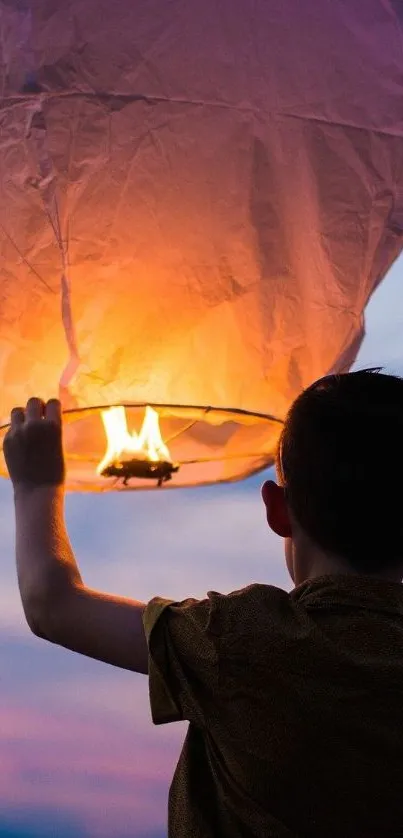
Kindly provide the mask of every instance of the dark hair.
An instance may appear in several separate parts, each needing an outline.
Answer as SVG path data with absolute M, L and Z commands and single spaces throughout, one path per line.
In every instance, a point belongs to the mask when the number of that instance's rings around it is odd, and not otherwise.
M 277 467 L 287 491 L 289 505 L 299 524 L 309 537 L 325 551 L 343 557 L 355 571 L 371 574 L 403 565 L 403 494 L 401 490 L 403 475 L 403 379 L 382 373 L 377 369 L 324 377 L 308 388 L 294 402 L 286 419 L 279 446 Z M 381 481 L 376 486 L 376 477 L 381 470 Z

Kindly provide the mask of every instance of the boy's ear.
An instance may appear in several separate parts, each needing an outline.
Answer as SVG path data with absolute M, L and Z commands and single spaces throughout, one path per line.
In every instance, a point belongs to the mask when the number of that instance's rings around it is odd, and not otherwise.
M 266 509 L 267 520 L 270 528 L 279 536 L 283 538 L 290 538 L 292 534 L 291 524 L 284 489 L 273 481 L 266 481 L 262 488 L 262 496 Z

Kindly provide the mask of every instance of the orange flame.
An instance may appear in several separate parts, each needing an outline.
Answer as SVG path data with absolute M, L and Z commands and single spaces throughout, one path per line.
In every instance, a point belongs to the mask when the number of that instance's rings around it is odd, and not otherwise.
M 161 436 L 158 413 L 152 408 L 147 405 L 143 423 L 139 433 L 128 431 L 125 407 L 113 407 L 101 412 L 107 441 L 107 449 L 105 455 L 97 467 L 98 474 L 102 474 L 107 467 L 115 463 L 131 459 L 145 460 L 156 463 L 161 462 L 171 462 L 170 453 Z

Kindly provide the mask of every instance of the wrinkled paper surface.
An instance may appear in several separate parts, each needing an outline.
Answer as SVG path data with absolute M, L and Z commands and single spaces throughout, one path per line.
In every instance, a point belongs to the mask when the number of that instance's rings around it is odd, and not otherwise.
M 325 373 L 350 367 L 363 335 L 363 312 L 370 295 L 403 246 L 403 12 L 401 4 L 382 0 L 339 0 L 335 2 L 288 0 L 113 0 L 0 0 L 0 295 L 0 416 L 6 421 L 12 406 L 35 394 L 45 398 L 60 394 L 66 408 L 134 402 L 208 406 L 255 411 L 282 419 L 299 390 Z M 233 479 L 270 462 L 280 425 L 250 427 L 238 461 L 237 424 L 207 426 L 177 445 L 175 455 L 214 457 L 212 468 L 189 466 L 182 484 Z M 85 487 L 89 473 L 83 471 L 71 487 Z

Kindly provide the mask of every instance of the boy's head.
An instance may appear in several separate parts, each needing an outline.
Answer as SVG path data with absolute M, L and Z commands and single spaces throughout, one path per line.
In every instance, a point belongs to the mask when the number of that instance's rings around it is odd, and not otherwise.
M 325 377 L 304 391 L 296 400 L 289 411 L 280 440 L 277 459 L 278 486 L 271 482 L 265 483 L 262 494 L 267 508 L 268 522 L 274 531 L 286 539 L 287 566 L 296 585 L 310 576 L 333 572 L 377 575 L 401 580 L 403 573 L 403 378 L 381 374 L 378 370 L 366 370 L 352 373 Z

